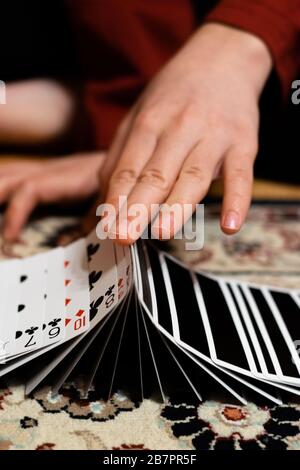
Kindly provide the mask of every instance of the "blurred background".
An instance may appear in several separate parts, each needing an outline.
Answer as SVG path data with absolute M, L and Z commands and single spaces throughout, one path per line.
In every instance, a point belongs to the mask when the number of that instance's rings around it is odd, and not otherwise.
M 74 151 L 93 149 L 94 143 L 90 137 L 89 120 L 81 105 L 81 85 L 83 77 L 87 78 L 88 71 L 83 69 L 76 36 L 70 22 L 70 3 L 59 0 L 28 0 L 24 2 L 16 0 L 1 2 L 0 56 L 1 70 L 1 78 L 7 85 L 7 104 L 0 107 L 0 152 L 2 161 L 22 155 L 43 158 L 70 153 Z M 299 198 L 297 186 L 300 182 L 299 159 L 300 106 L 293 105 L 290 98 L 284 104 L 281 99 L 275 76 L 272 76 L 261 98 L 260 150 L 255 167 L 255 176 L 257 180 L 254 189 L 254 197 L 282 199 L 285 193 L 287 198 Z M 20 110 L 10 98 L 10 85 L 33 79 L 50 81 L 49 93 L 38 101 L 34 87 L 27 86 L 26 93 L 27 99 L 22 98 L 24 102 L 24 115 L 29 112 L 25 109 L 45 105 L 41 112 L 41 121 L 47 110 L 63 95 L 65 101 L 60 110 L 60 123 L 47 138 L 39 137 L 37 128 L 37 138 L 24 138 L 21 127 L 22 123 L 18 117 Z M 210 194 L 215 197 L 220 196 L 220 183 L 215 183 Z M 201 11 L 197 11 L 198 2 L 194 2 L 195 10 L 199 17 L 204 14 L 205 8 L 201 7 Z M 13 132 L 7 127 L 16 121 Z M 101 61 L 101 49 L 96 60 Z M 284 184 L 279 185 L 271 182 Z

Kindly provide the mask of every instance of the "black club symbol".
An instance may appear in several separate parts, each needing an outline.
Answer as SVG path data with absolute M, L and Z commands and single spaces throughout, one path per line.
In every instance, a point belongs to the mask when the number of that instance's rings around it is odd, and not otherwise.
M 94 244 L 90 243 L 87 248 L 88 258 L 88 259 L 90 262 L 93 256 L 98 250 L 100 246 L 100 244 Z
M 96 284 L 98 282 L 102 275 L 102 271 L 96 272 L 97 271 L 93 271 L 89 274 L 89 278 L 90 290 L 92 290 L 94 286 L 94 284 Z
M 38 327 L 30 327 L 29 329 L 25 330 L 25 334 L 26 333 L 30 335 L 33 335 L 36 330 L 38 330 Z
M 103 295 L 102 297 L 101 295 L 97 300 L 93 301 L 90 305 L 90 321 L 94 319 L 98 312 L 98 309 L 102 303 L 104 299 Z

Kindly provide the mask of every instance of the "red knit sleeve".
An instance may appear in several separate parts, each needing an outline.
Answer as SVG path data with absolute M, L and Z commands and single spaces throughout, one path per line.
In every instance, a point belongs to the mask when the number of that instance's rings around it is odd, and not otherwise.
M 300 70 L 300 0 L 221 0 L 219 4 L 207 15 L 206 21 L 220 22 L 226 24 L 245 30 L 261 38 L 268 47 L 272 55 L 275 69 L 279 77 L 281 83 L 283 94 L 286 96 L 289 92 L 292 81 Z

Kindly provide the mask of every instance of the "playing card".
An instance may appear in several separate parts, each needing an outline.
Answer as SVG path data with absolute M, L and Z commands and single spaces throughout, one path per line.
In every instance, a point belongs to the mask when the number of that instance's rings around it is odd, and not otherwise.
M 20 267 L 21 263 L 20 260 L 12 260 L 8 261 L 2 261 L 0 264 L 0 362 L 5 363 L 6 359 L 13 354 L 14 350 L 15 336 L 17 328 L 17 312 L 19 301 L 19 287 Z
M 15 335 L 15 340 L 14 355 L 21 354 L 43 346 L 43 327 L 45 315 L 45 298 L 46 286 L 47 264 L 47 255 L 43 253 L 31 257 L 25 258 L 20 261 L 19 283 L 19 298 L 17 312 L 17 327 Z
M 279 362 L 282 375 L 288 382 L 292 383 L 296 380 L 299 384 L 300 366 L 300 360 L 288 329 L 279 309 L 280 303 L 285 319 L 289 321 L 289 329 L 297 336 L 298 327 L 294 332 L 292 327 L 296 324 L 293 319 L 293 310 L 290 311 L 286 310 L 287 302 L 286 298 L 282 299 L 277 293 L 276 296 L 277 304 L 268 288 L 263 287 L 262 289 L 250 288 L 253 296 L 262 316 L 272 343 L 276 349 L 276 354 Z M 299 312 L 297 305 L 294 305 L 294 316 Z M 288 305 L 291 310 L 293 307 L 292 298 Z M 272 293 L 275 297 L 275 292 Z
M 236 392 L 241 384 L 256 393 L 276 403 L 281 403 L 280 399 L 268 392 L 268 385 L 263 385 L 263 388 L 257 386 L 248 378 L 245 380 L 232 372 L 215 365 L 211 359 L 198 350 L 209 352 L 208 346 L 203 326 L 198 321 L 200 317 L 196 299 L 189 278 L 193 274 L 195 278 L 194 282 L 197 283 L 196 277 L 194 273 L 190 272 L 179 264 L 175 263 L 177 268 L 173 271 L 170 264 L 169 274 L 170 274 L 169 282 L 174 283 L 174 279 L 178 281 L 178 285 L 174 285 L 174 290 L 171 291 L 174 297 L 171 303 L 176 310 L 178 316 L 179 330 L 179 334 L 182 339 L 175 341 L 174 337 L 168 333 L 158 325 L 159 330 L 163 330 L 165 336 L 176 344 L 180 346 L 181 349 L 186 348 L 185 353 L 189 355 L 197 364 L 204 371 L 242 403 L 246 403 L 244 399 Z M 219 371 L 216 375 L 208 366 L 203 364 L 199 359 L 199 357 Z M 180 295 L 181 290 L 180 285 L 185 285 L 184 295 Z M 194 319 L 190 312 L 198 312 L 198 318 Z M 202 340 L 206 341 L 206 347 L 202 347 Z M 151 316 L 153 323 L 155 323 L 152 315 L 148 310 L 148 315 Z M 199 355 L 197 359 L 189 351 Z M 219 377 L 225 374 L 225 381 Z M 233 382 L 233 388 L 228 384 Z M 168 264 L 168 255 L 165 260 Z M 165 267 L 163 271 L 166 277 Z M 169 286 L 166 290 L 171 290 Z M 148 309 L 144 303 L 144 308 Z M 157 277 L 155 272 L 154 278 Z
M 126 295 L 131 285 L 130 279 L 130 275 L 129 271 L 131 266 L 129 261 L 128 263 L 128 254 L 130 258 L 130 251 L 129 247 L 120 245 L 118 244 L 114 244 L 115 256 L 117 266 L 118 282 L 118 301 L 121 301 Z
M 86 239 L 86 248 L 88 255 L 90 304 L 90 321 L 92 325 L 96 324 L 106 316 L 115 306 L 118 302 L 118 275 L 116 265 L 116 260 L 114 250 L 113 243 L 110 239 L 100 240 L 98 239 L 95 230 Z
M 170 258 L 160 255 L 160 261 L 163 271 L 164 278 L 168 292 L 169 304 L 171 308 L 171 314 L 173 318 L 173 325 L 175 325 L 175 332 L 174 336 L 175 340 L 180 340 L 188 344 L 200 352 L 209 357 L 209 348 L 208 341 L 201 313 L 202 307 L 196 294 L 194 283 L 197 285 L 196 275 L 193 279 L 191 273 L 180 265 L 176 263 Z
M 135 244 L 135 252 L 133 255 L 135 259 L 135 268 L 138 272 L 138 277 L 140 280 L 140 288 L 138 293 L 141 296 L 148 307 L 149 311 L 153 314 L 156 322 L 158 320 L 157 303 L 156 301 L 155 288 L 149 256 L 147 248 L 145 243 L 141 241 Z
M 47 253 L 47 265 L 46 288 L 46 297 L 45 318 L 43 334 L 43 345 L 46 346 L 55 342 L 63 341 L 65 337 L 65 326 L 66 308 L 65 304 L 66 300 L 66 288 L 65 284 L 66 280 L 65 273 L 65 252 L 63 248 L 55 248 Z
M 65 301 L 65 340 L 68 340 L 88 330 L 89 326 L 89 306 L 90 302 L 89 287 L 89 272 L 88 263 L 85 240 L 83 239 L 79 239 L 65 248 L 64 251 L 65 262 L 64 260 L 65 272 L 65 292 L 66 296 Z
M 146 282 L 143 283 L 143 277 L 141 267 L 140 268 L 138 253 L 136 253 L 136 270 L 139 274 L 139 283 L 140 287 L 138 291 L 140 298 L 146 303 L 148 310 L 153 316 L 155 323 L 173 335 L 173 328 L 174 318 L 171 313 L 168 294 L 158 253 L 152 246 L 147 246 L 145 254 L 145 262 L 147 267 L 146 274 L 148 279 L 147 280 L 149 288 L 146 286 Z M 148 293 L 149 290 L 150 296 Z
M 127 247 L 124 247 L 125 252 L 126 266 L 126 279 L 127 291 L 129 291 L 132 286 L 133 280 L 133 276 L 132 272 L 133 268 L 132 256 L 131 247 L 125 246 Z

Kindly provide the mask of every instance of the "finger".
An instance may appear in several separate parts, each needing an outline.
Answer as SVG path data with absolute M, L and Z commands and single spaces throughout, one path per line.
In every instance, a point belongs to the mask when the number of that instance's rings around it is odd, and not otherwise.
M 96 200 L 92 205 L 88 212 L 83 219 L 81 226 L 82 232 L 84 235 L 88 235 L 92 229 L 96 227 L 98 221 L 97 218 L 96 211 L 97 213 L 97 208 L 99 205 L 101 201 L 101 197 L 99 194 L 99 196 Z
M 0 168 L 0 177 L 5 176 L 9 176 L 14 175 L 17 173 L 25 173 L 34 171 L 40 169 L 41 163 L 40 161 L 30 160 L 21 161 L 23 160 L 17 160 L 19 161 L 15 161 L 6 163 L 1 163 Z
M 104 160 L 104 154 L 98 154 L 79 157 L 77 156 L 51 166 L 52 171 L 49 171 L 49 164 L 45 173 L 38 172 L 21 184 L 11 199 L 6 212 L 4 220 L 4 236 L 7 238 L 15 238 L 18 234 L 31 213 L 38 203 L 52 203 L 63 200 L 69 201 L 80 200 L 90 197 L 97 191 L 98 185 L 97 171 L 101 166 Z M 21 202 L 24 196 L 24 204 Z
M 69 178 L 66 180 L 65 174 L 57 174 L 57 172 L 41 176 L 40 174 L 36 175 L 19 186 L 9 202 L 4 216 L 3 227 L 3 235 L 6 240 L 11 241 L 15 240 L 19 235 L 21 230 L 27 221 L 32 212 L 39 203 L 53 203 L 59 200 L 70 200 L 75 199 L 78 192 L 78 183 L 69 173 Z M 89 193 L 89 189 L 87 186 L 87 196 Z
M 127 229 L 128 243 L 134 241 L 144 231 L 150 220 L 154 215 L 154 208 L 166 200 L 177 178 L 185 159 L 199 140 L 199 133 L 192 130 L 183 120 L 179 119 L 160 137 L 156 148 L 153 154 L 142 170 L 135 185 L 130 193 L 127 203 L 128 207 L 128 214 L 123 213 L 119 216 L 116 227 L 117 233 L 125 228 L 122 234 L 122 239 L 126 239 L 126 227 Z M 142 205 L 144 214 L 142 218 L 140 213 L 134 218 L 133 209 L 138 205 Z
M 119 126 L 109 150 L 107 154 L 107 157 L 101 169 L 99 176 L 100 190 L 104 197 L 106 196 L 108 189 L 110 178 L 113 171 L 116 166 L 117 162 L 124 147 L 132 126 L 135 113 L 135 106 L 123 120 Z
M 107 193 L 105 203 L 111 205 L 112 209 L 111 213 L 118 214 L 124 201 L 135 185 L 140 174 L 143 168 L 153 153 L 155 149 L 158 137 L 158 130 L 153 123 L 138 118 L 133 125 L 123 149 L 120 155 L 118 162 L 110 179 Z M 109 226 L 111 228 L 115 221 L 115 215 L 111 220 L 103 219 L 103 230 L 107 231 Z M 121 201 L 121 195 L 123 199 Z
M 256 151 L 251 151 L 246 154 L 243 150 L 239 151 L 239 148 L 234 148 L 225 157 L 223 168 L 224 180 L 224 193 L 221 218 L 221 229 L 227 234 L 233 234 L 239 231 L 245 219 L 251 202 L 253 178 L 253 163 L 256 155 Z
M 15 191 L 18 186 L 22 183 L 27 176 L 25 173 L 25 175 L 21 173 L 22 174 L 17 174 L 8 176 L 0 178 L 0 204 L 1 204 L 7 201 L 13 191 Z
M 4 239 L 10 242 L 15 241 L 19 237 L 21 230 L 25 224 L 31 213 L 38 203 L 38 193 L 34 185 L 24 184 L 17 190 L 9 203 L 4 216 L 3 227 L 3 235 Z
M 192 150 L 183 165 L 177 181 L 152 226 L 152 233 L 154 237 L 167 239 L 172 237 L 191 216 L 196 206 L 203 198 L 206 194 L 212 181 L 215 170 L 224 151 L 221 143 L 218 145 L 206 141 L 202 141 Z

